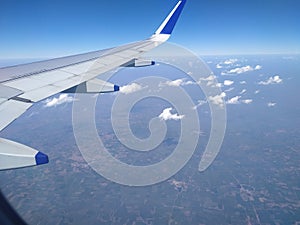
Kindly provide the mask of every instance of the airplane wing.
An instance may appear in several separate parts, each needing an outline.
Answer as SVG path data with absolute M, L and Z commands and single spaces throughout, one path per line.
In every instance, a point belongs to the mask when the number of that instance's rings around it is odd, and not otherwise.
M 64 92 L 74 93 L 76 89 L 83 93 L 101 93 L 119 91 L 118 86 L 99 79 L 98 76 L 117 67 L 124 66 L 150 66 L 155 64 L 151 61 L 138 60 L 142 54 L 158 46 L 168 40 L 187 0 L 180 0 L 173 9 L 154 34 L 149 38 L 145 40 L 109 49 L 49 60 L 9 67 L 0 68 L 0 131 L 6 127 L 21 115 L 34 104 L 57 93 Z M 6 139 L 0 138 L 0 170 L 11 169 L 37 165 L 48 163 L 48 156 L 32 148 Z

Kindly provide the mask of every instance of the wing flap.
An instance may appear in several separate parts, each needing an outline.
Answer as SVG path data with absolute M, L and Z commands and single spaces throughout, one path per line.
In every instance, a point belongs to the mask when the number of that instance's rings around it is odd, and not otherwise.
M 65 87 L 61 87 L 53 85 L 54 84 L 50 84 L 45 86 L 26 92 L 18 97 L 28 100 L 32 102 L 36 102 L 40 101 L 57 93 L 59 93 L 65 90 Z
M 23 93 L 21 90 L 10 87 L 0 84 L 0 100 L 1 98 L 6 100 L 17 96 Z
M 47 72 L 37 75 L 33 76 L 30 78 L 43 82 L 45 86 L 45 84 L 54 83 L 63 80 L 68 79 L 74 76 L 74 74 L 73 74 L 59 70 L 56 70 L 51 72 Z
M 1 103 L 0 106 L 0 130 L 4 129 L 7 126 L 21 115 L 28 109 L 32 106 L 32 103 L 27 103 L 14 100 L 7 100 Z
M 54 82 L 54 86 L 60 87 L 61 89 L 65 89 L 65 90 L 78 85 L 83 82 L 83 77 L 79 76 L 75 76 L 73 77 L 72 77 L 68 79 L 56 82 L 55 84 Z
M 5 83 L 5 86 L 10 86 L 8 87 L 15 88 L 21 90 L 23 91 L 21 92 L 25 92 L 29 91 L 42 87 L 46 85 L 45 82 L 40 81 L 35 79 L 32 78 L 34 77 L 27 77 L 25 78 L 19 79 L 11 81 L 7 83 Z
M 93 61 L 84 62 L 80 64 L 69 66 L 59 69 L 61 71 L 66 72 L 73 75 L 79 75 L 83 73 L 84 73 L 89 70 L 89 68 L 93 65 L 96 60 L 91 60 Z
M 54 71 L 41 73 L 38 75 L 36 75 L 15 80 L 6 82 L 5 85 L 6 86 L 20 90 L 23 92 L 26 92 L 38 89 L 62 80 L 64 80 L 74 76 L 74 75 L 69 73 L 57 70 Z
M 117 55 L 123 58 L 134 57 L 136 57 L 139 53 L 140 52 L 130 49 L 126 49 L 128 50 L 125 50 L 121 52 L 117 53 Z

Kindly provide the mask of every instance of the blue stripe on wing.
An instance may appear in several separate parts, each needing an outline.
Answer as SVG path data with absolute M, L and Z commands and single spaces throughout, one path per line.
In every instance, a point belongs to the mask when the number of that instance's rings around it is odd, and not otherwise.
M 160 33 L 161 34 L 171 34 L 175 26 L 182 11 L 186 2 L 186 0 L 182 0 L 180 4 L 167 23 Z

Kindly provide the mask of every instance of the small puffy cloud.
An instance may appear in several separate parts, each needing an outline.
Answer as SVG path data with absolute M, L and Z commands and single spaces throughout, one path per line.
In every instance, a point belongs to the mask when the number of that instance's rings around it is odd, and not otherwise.
M 162 113 L 159 116 L 160 119 L 165 121 L 170 120 L 180 120 L 184 118 L 184 115 L 180 115 L 175 113 L 176 114 L 172 114 L 172 112 L 170 112 L 174 109 L 172 108 L 168 108 L 164 109 Z
M 235 83 L 234 82 L 234 81 L 229 80 L 225 80 L 224 82 L 224 86 L 230 86 Z
M 248 90 L 244 89 L 238 94 L 242 94 L 241 95 L 247 92 L 247 91 Z
M 184 80 L 182 79 L 178 79 L 173 81 L 168 81 L 167 80 L 166 85 L 171 86 L 179 87 L 180 86 L 184 83 Z
M 120 93 L 126 94 L 130 94 L 141 90 L 142 89 L 144 88 L 140 85 L 136 83 L 133 83 L 125 86 L 120 87 Z
M 246 104 L 250 104 L 254 101 L 251 99 L 246 99 L 241 101 L 243 102 L 242 103 Z
M 247 84 L 247 82 L 245 81 L 241 81 L 240 84 Z
M 207 86 L 212 86 L 213 87 L 214 86 L 214 82 L 212 81 L 208 81 L 206 85 Z
M 260 65 L 256 65 L 255 69 L 253 70 L 261 70 L 262 68 L 262 66 Z
M 205 100 L 198 100 L 198 104 L 193 107 L 194 110 L 195 108 L 195 110 L 199 107 L 207 103 L 207 101 Z
M 228 71 L 222 72 L 222 75 L 231 74 L 240 74 L 253 71 L 258 70 L 260 70 L 262 67 L 259 65 L 258 65 L 253 68 L 252 66 L 248 65 L 243 67 L 238 67 L 230 70 Z
M 200 78 L 200 81 L 214 81 L 216 78 L 216 76 L 212 74 L 212 75 L 209 76 L 205 78 Z
M 212 102 L 213 104 L 218 105 L 221 107 L 225 106 L 224 105 L 224 98 L 226 97 L 226 93 L 224 92 L 223 92 L 219 95 L 213 96 L 209 96 L 208 99 L 208 101 Z
M 230 99 L 225 103 L 229 104 L 239 104 L 240 103 L 239 100 L 241 97 L 242 96 L 236 96 Z
M 185 79 L 176 79 L 178 80 L 169 81 L 163 82 L 165 83 L 160 83 L 159 86 L 161 87 L 166 86 L 177 87 L 182 86 L 195 84 L 195 82 L 191 81 L 185 81 Z
M 45 103 L 44 107 L 54 107 L 58 105 L 60 105 L 66 103 L 73 102 L 74 100 L 75 99 L 67 94 L 60 94 L 60 96 L 58 98 L 54 97 L 55 98 L 45 100 L 44 103 Z
M 228 59 L 226 60 L 221 62 L 216 65 L 217 70 L 218 69 L 221 69 L 225 67 L 227 67 L 227 68 L 231 66 L 239 60 L 237 59 Z
M 212 74 L 211 75 L 205 78 L 200 78 L 198 82 L 197 83 L 197 84 L 201 84 L 203 80 L 205 83 L 206 81 L 206 86 L 215 86 L 216 84 L 216 76 Z
M 229 92 L 235 89 L 233 88 L 235 87 L 232 87 L 226 90 L 225 91 L 225 92 Z
M 253 93 L 258 94 L 260 93 L 260 90 L 257 90 Z
M 237 59 L 227 59 L 229 60 L 225 60 L 223 63 L 223 64 L 228 65 L 230 65 L 235 63 L 239 60 Z
M 276 106 L 276 103 L 270 102 L 266 105 L 269 107 L 273 107 Z
M 262 66 L 261 65 L 257 65 L 255 68 L 255 70 L 261 70 L 262 68 Z
M 186 81 L 186 83 L 185 81 L 183 85 L 192 85 L 197 84 L 193 81 Z
M 227 72 L 230 74 L 241 74 L 247 72 L 255 70 L 250 66 L 249 65 L 247 66 L 235 68 Z
M 277 76 L 272 77 L 271 76 L 268 80 L 259 82 L 260 85 L 267 85 L 274 84 L 278 84 L 282 83 L 283 80 L 281 79 L 279 75 L 275 75 Z
M 246 104 L 250 104 L 254 101 L 251 99 L 240 100 L 241 98 L 241 96 L 236 96 L 232 98 L 227 101 L 226 104 L 229 104 L 234 105 L 242 103 Z

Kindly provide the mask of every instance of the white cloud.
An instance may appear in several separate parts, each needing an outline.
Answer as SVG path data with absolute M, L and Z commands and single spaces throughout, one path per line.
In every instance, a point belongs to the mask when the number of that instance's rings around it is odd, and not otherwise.
M 183 85 L 192 85 L 197 84 L 193 81 L 186 81 L 186 83 L 185 81 Z
M 256 65 L 255 70 L 261 70 L 262 68 L 262 66 L 260 65 Z
M 59 94 L 61 95 L 57 98 L 55 97 L 51 99 L 48 99 L 44 101 L 45 105 L 44 107 L 52 107 L 66 103 L 73 102 L 74 100 L 75 99 L 67 94 Z
M 182 79 L 178 79 L 173 81 L 168 81 L 167 80 L 166 85 L 171 86 L 179 87 L 180 86 L 184 83 L 184 80 Z
M 216 79 L 216 76 L 212 74 L 212 75 L 209 76 L 205 78 L 200 78 L 200 81 L 212 81 Z
M 241 97 L 242 96 L 236 96 L 230 99 L 225 103 L 229 104 L 239 104 L 240 103 L 239 100 Z
M 232 98 L 227 101 L 226 103 L 229 104 L 233 105 L 242 103 L 246 104 L 250 104 L 254 101 L 251 99 L 240 100 L 241 98 L 241 96 L 236 96 Z
M 184 118 L 184 115 L 174 114 L 173 114 L 170 112 L 174 109 L 170 108 L 165 108 L 167 109 L 164 109 L 162 113 L 159 116 L 160 119 L 165 121 L 170 120 L 180 120 Z
M 225 91 L 225 92 L 229 92 L 235 89 L 233 88 L 235 87 L 232 87 L 226 90 Z
M 247 92 L 247 91 L 248 90 L 244 89 L 238 94 L 242 94 L 241 95 Z
M 250 104 L 254 101 L 251 99 L 246 99 L 241 101 L 243 102 L 241 103 Z
M 279 75 L 277 75 L 273 77 L 270 77 L 268 80 L 259 82 L 260 85 L 264 85 L 277 84 L 282 83 L 283 80 L 281 79 Z
M 262 67 L 259 65 L 258 65 L 253 68 L 252 66 L 248 65 L 247 66 L 241 67 L 239 67 L 232 69 L 228 71 L 223 72 L 222 75 L 231 74 L 240 74 L 253 71 L 258 70 L 260 70 Z
M 159 85 L 160 87 L 167 86 L 176 87 L 188 85 L 192 85 L 196 83 L 192 81 L 185 81 L 185 79 L 176 79 L 178 80 L 169 81 L 163 82 L 165 83 L 160 83 Z
M 221 69 L 222 68 L 227 67 L 227 68 L 232 66 L 232 65 L 238 61 L 238 59 L 237 59 L 231 58 L 233 59 L 228 59 L 217 64 L 216 67 L 217 69 Z
M 233 81 L 229 80 L 225 80 L 224 83 L 225 86 L 230 86 L 235 82 Z
M 219 88 L 223 87 L 223 84 L 222 83 L 218 83 L 217 82 L 216 87 L 220 87 Z
M 247 84 L 247 82 L 245 81 L 241 81 L 240 84 Z
M 261 65 L 257 65 L 255 68 L 255 70 L 261 70 L 262 68 L 262 66 Z
M 268 107 L 272 107 L 276 106 L 277 103 L 270 102 L 266 105 L 268 105 Z
M 223 92 L 219 95 L 213 96 L 209 96 L 208 99 L 209 101 L 216 105 L 220 105 L 218 106 L 222 107 L 224 106 L 224 99 L 222 99 L 226 97 L 226 93 L 224 92 Z
M 230 65 L 235 63 L 239 60 L 237 59 L 227 59 L 229 60 L 225 60 L 223 63 L 223 64 L 228 65 Z
M 233 69 L 227 72 L 230 74 L 241 74 L 247 72 L 255 70 L 250 66 L 248 65 L 249 66 L 240 67 Z
M 133 83 L 125 86 L 120 87 L 120 93 L 126 94 L 130 94 L 141 90 L 142 89 L 144 88 L 140 85 L 136 83 Z
M 256 94 L 260 93 L 260 90 L 256 90 L 255 93 Z
M 201 81 L 207 82 L 206 85 L 207 86 L 214 86 L 218 85 L 216 83 L 216 76 L 214 76 L 213 74 L 205 78 L 200 78 L 198 82 L 197 83 L 197 84 L 201 84 L 203 82 Z
M 193 107 L 193 109 L 196 109 L 201 106 L 207 103 L 207 101 L 205 100 L 198 100 L 198 104 Z
M 213 87 L 214 86 L 214 82 L 212 81 L 208 81 L 206 85 L 207 86 L 212 86 Z

